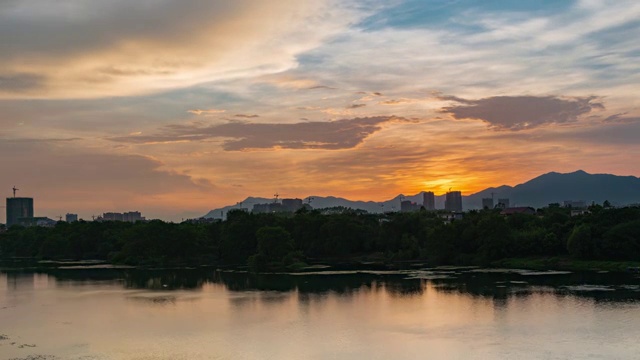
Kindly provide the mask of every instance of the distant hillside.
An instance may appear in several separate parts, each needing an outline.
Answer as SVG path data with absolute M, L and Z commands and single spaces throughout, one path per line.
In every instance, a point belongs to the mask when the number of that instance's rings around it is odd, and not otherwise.
M 614 205 L 624 205 L 634 203 L 640 203 L 640 179 L 633 176 L 619 176 L 608 174 L 589 174 L 580 170 L 575 172 L 563 174 L 554 172 L 547 173 L 515 187 L 505 186 L 487 189 L 463 198 L 465 209 L 481 208 L 482 198 L 491 197 L 491 192 L 495 192 L 495 198 L 509 198 L 512 206 L 530 206 L 538 208 L 546 206 L 550 203 L 561 203 L 566 200 L 582 200 L 590 204 L 594 202 L 600 204 L 607 200 Z
M 544 207 L 551 203 L 562 203 L 566 200 L 578 201 L 583 200 L 589 204 L 593 202 L 600 204 L 607 200 L 614 205 L 623 205 L 635 203 L 640 203 L 640 178 L 632 176 L 619 176 L 608 174 L 589 174 L 581 170 L 564 174 L 552 172 L 540 176 L 514 187 L 505 185 L 486 189 L 468 196 L 463 196 L 463 208 L 466 210 L 482 208 L 482 198 L 491 198 L 493 192 L 495 201 L 500 198 L 509 198 L 511 206 L 531 206 L 535 208 Z M 389 200 L 383 202 L 363 201 L 356 201 L 335 197 L 312 196 L 311 206 L 318 209 L 340 206 L 356 209 L 361 209 L 373 213 L 399 210 L 401 199 L 413 201 L 422 205 L 422 192 L 414 195 L 399 195 Z M 241 208 L 239 203 L 210 211 L 203 217 L 212 218 L 224 218 L 229 210 Z M 242 207 L 251 210 L 254 204 L 271 203 L 273 199 L 250 197 L 242 201 Z M 436 196 L 435 203 L 437 209 L 444 208 L 444 195 Z
M 380 213 L 390 211 L 395 211 L 400 209 L 401 196 L 403 200 L 410 200 L 422 205 L 422 192 L 418 194 L 410 196 L 399 195 L 392 199 L 383 202 L 365 201 L 354 201 L 342 198 L 330 196 L 329 197 L 315 196 L 311 196 L 312 199 L 310 205 L 316 209 L 320 209 L 341 206 L 348 208 L 365 210 L 372 213 Z M 243 208 L 251 210 L 255 204 L 273 203 L 274 199 L 248 197 L 239 204 L 227 206 L 209 211 L 204 217 L 207 218 L 225 218 L 228 211 L 235 209 Z M 440 197 L 436 197 L 436 207 L 443 207 L 444 201 L 444 196 Z M 309 197 L 304 197 L 305 203 Z

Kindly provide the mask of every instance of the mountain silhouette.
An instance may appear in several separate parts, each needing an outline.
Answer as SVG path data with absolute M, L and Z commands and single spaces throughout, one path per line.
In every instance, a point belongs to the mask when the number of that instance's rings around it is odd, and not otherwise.
M 498 187 L 492 187 L 467 196 L 463 196 L 463 210 L 482 209 L 482 198 L 491 198 L 493 194 L 495 204 L 498 199 L 507 198 L 510 202 L 510 206 L 528 206 L 539 208 L 547 206 L 551 203 L 558 203 L 563 204 L 564 201 L 584 201 L 588 204 L 594 203 L 601 204 L 607 199 L 612 205 L 619 206 L 640 203 L 640 178 L 632 176 L 620 176 L 609 174 L 590 174 L 581 170 L 570 173 L 562 173 L 552 172 L 541 175 L 522 184 L 514 186 L 503 185 Z M 340 206 L 355 209 L 360 209 L 375 213 L 386 211 L 399 211 L 401 200 L 409 200 L 422 205 L 423 192 L 413 195 L 406 195 L 401 194 L 389 200 L 383 202 L 365 201 L 354 201 L 337 197 L 311 196 L 311 206 L 318 209 Z M 229 210 L 241 208 L 239 204 L 212 210 L 206 214 L 205 218 L 224 218 Z M 254 204 L 273 202 L 274 199 L 250 197 L 241 202 L 241 207 L 251 210 Z M 444 208 L 445 195 L 435 196 L 435 204 L 437 209 Z
M 601 204 L 607 199 L 611 204 L 619 206 L 634 203 L 640 203 L 640 179 L 633 176 L 619 176 L 608 174 L 591 174 L 579 170 L 575 172 L 565 174 L 554 172 L 547 173 L 514 187 L 506 186 L 486 189 L 480 192 L 464 197 L 463 204 L 468 209 L 481 208 L 482 198 L 491 198 L 491 192 L 496 193 L 495 198 L 510 198 L 510 206 L 530 206 L 536 208 L 544 207 L 551 203 L 562 203 L 567 200 L 577 201 L 581 200 L 589 204 L 594 203 Z

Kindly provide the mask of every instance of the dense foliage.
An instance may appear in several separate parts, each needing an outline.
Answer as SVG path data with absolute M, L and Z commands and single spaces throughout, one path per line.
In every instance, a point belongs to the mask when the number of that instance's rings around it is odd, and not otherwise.
M 567 209 L 556 207 L 540 209 L 536 215 L 518 214 L 504 217 L 499 211 L 471 211 L 463 219 L 445 223 L 438 212 L 389 213 L 384 215 L 363 214 L 351 211 L 329 214 L 303 210 L 293 214 L 252 214 L 240 211 L 230 212 L 226 221 L 203 224 L 186 222 L 179 224 L 154 221 L 133 224 L 121 222 L 91 222 L 59 223 L 53 228 L 32 227 L 24 228 L 15 226 L 0 235 L 0 258 L 26 257 L 44 259 L 102 259 L 117 263 L 138 265 L 247 264 L 256 269 L 293 265 L 318 260 L 369 260 L 386 261 L 423 260 L 432 265 L 457 264 L 485 264 L 504 258 L 542 256 L 569 256 L 578 259 L 639 261 L 640 257 L 640 208 L 607 208 L 592 206 L 589 214 L 571 217 Z

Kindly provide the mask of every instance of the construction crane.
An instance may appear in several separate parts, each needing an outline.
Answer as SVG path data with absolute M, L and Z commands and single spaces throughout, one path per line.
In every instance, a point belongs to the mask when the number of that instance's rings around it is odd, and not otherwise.
M 275 194 L 274 195 L 274 203 L 277 203 L 278 201 L 279 194 L 277 193 Z
M 16 197 L 16 193 L 19 189 L 15 187 L 15 184 L 13 188 L 12 187 L 13 192 L 13 196 L 14 198 Z

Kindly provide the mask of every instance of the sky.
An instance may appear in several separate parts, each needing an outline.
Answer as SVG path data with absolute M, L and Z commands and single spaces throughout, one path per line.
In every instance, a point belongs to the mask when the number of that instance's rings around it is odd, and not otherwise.
M 200 216 L 212 209 L 237 203 L 249 196 L 296 198 L 333 195 L 355 200 L 383 201 L 402 194 L 432 191 L 439 195 L 451 188 L 470 194 L 491 186 L 515 185 L 552 170 L 640 176 L 640 2 L 634 0 L 582 1 L 400 0 L 272 0 L 179 0 L 0 0 L 0 193 L 9 198 L 15 185 L 19 196 L 34 197 L 36 216 L 54 217 L 74 212 L 87 219 L 105 212 L 141 211 L 147 217 L 173 221 Z

